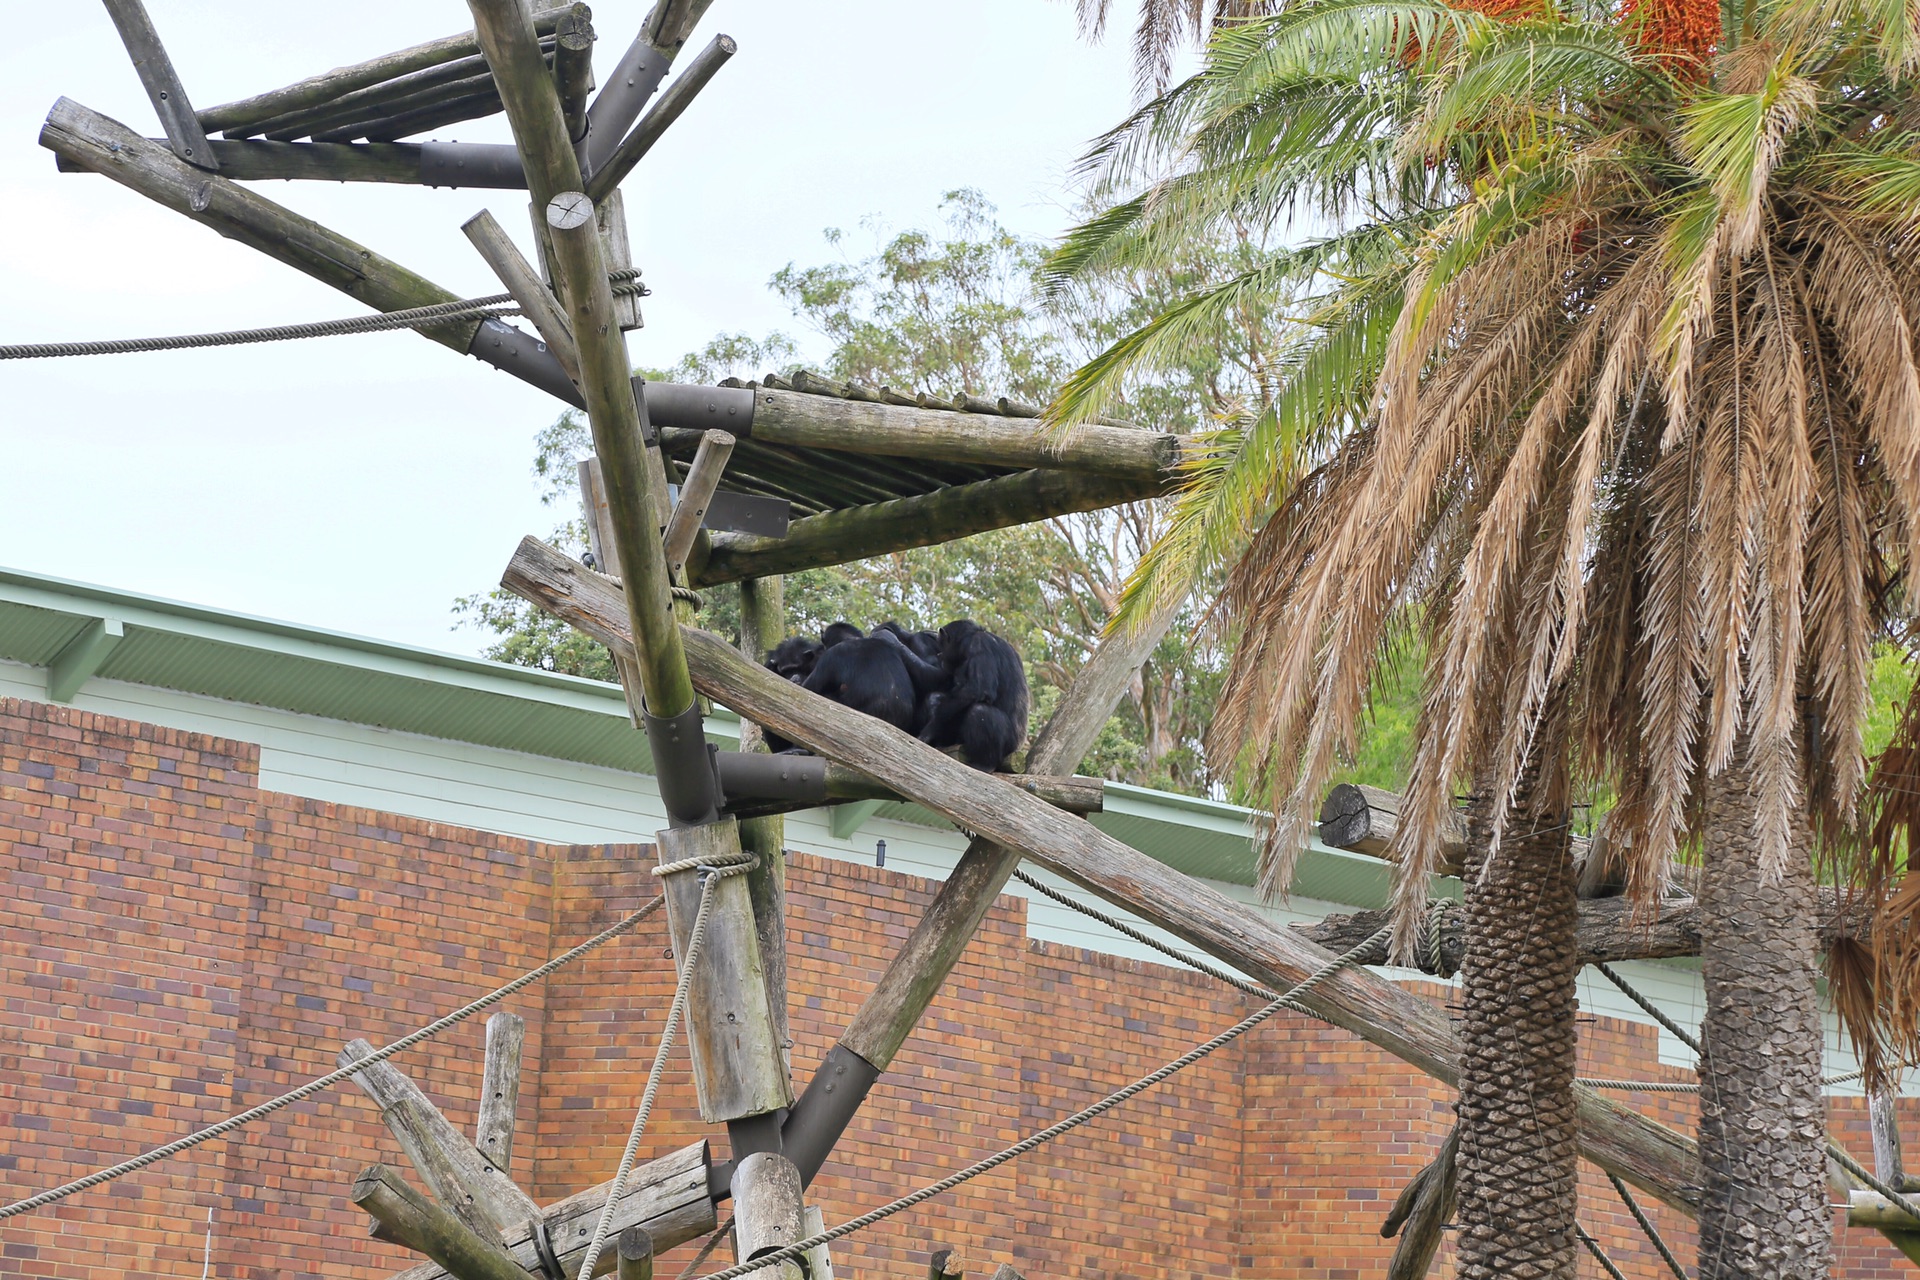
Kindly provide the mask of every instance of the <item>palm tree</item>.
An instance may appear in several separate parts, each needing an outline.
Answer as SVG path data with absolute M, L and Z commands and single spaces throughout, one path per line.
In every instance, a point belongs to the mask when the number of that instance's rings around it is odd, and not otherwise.
M 1305 0 L 1215 36 L 1201 72 L 1146 105 L 1098 144 L 1087 166 L 1111 204 L 1055 255 L 1056 274 L 1154 257 L 1222 221 L 1314 221 L 1336 232 L 1171 309 L 1079 371 L 1051 410 L 1063 422 L 1098 413 L 1121 375 L 1199 340 L 1246 296 L 1297 298 L 1300 335 L 1272 410 L 1221 432 L 1194 470 L 1168 534 L 1128 588 L 1132 607 L 1153 604 L 1208 563 L 1234 564 L 1223 605 L 1239 637 L 1213 745 L 1269 788 L 1275 819 L 1261 859 L 1264 888 L 1282 890 L 1325 786 L 1356 742 L 1382 658 L 1415 637 L 1427 651 L 1420 733 L 1399 840 L 1399 943 L 1412 942 L 1458 780 L 1474 778 L 1476 828 L 1485 834 L 1471 947 L 1485 959 L 1464 1046 L 1461 1214 L 1523 1227 L 1514 1238 L 1462 1239 L 1462 1275 L 1571 1274 L 1546 1188 L 1565 1176 L 1563 1108 L 1466 1110 L 1478 1090 L 1496 1087 L 1510 1041 L 1475 1027 L 1519 1028 L 1542 991 L 1519 974 L 1548 974 L 1556 1019 L 1572 984 L 1541 906 L 1512 919 L 1514 885 L 1559 895 L 1561 854 L 1539 848 L 1570 793 L 1603 787 L 1618 798 L 1606 824 L 1638 899 L 1654 902 L 1677 853 L 1698 842 L 1708 998 L 1702 1108 L 1701 1276 L 1823 1276 L 1828 1254 L 1808 820 L 1843 831 L 1857 809 L 1871 638 L 1920 537 L 1920 379 L 1912 323 L 1920 313 L 1920 137 L 1908 79 L 1920 66 L 1920 11 L 1911 0 L 1650 0 L 1619 14 L 1593 0 L 1519 0 L 1478 11 L 1425 0 Z M 1475 1143 L 1499 1166 L 1554 1171 L 1519 1188 L 1471 1178 Z M 1569 1076 L 1571 1035 L 1552 1041 L 1551 1081 Z

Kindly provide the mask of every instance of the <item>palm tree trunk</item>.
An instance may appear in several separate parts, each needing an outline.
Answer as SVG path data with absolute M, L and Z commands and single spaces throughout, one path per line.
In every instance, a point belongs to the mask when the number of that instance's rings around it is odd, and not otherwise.
M 1760 811 L 1744 740 L 1732 765 L 1706 785 L 1706 841 L 1698 905 L 1706 1002 L 1698 1138 L 1704 1174 L 1700 1217 L 1699 1280 L 1823 1280 L 1829 1273 L 1832 1226 L 1827 1197 L 1822 1065 L 1823 1031 L 1817 993 L 1816 891 L 1809 842 L 1802 838 L 1779 883 L 1763 882 L 1752 815 Z
M 1462 1280 L 1570 1280 L 1574 1277 L 1577 1134 L 1574 1096 L 1577 992 L 1576 885 L 1565 812 L 1543 817 L 1529 812 L 1540 780 L 1532 770 L 1524 778 L 1497 857 L 1485 865 L 1490 816 L 1482 800 L 1469 813 L 1470 847 L 1466 872 L 1467 946 L 1462 972 L 1464 1009 L 1458 1114 L 1460 1121 L 1457 1275 Z

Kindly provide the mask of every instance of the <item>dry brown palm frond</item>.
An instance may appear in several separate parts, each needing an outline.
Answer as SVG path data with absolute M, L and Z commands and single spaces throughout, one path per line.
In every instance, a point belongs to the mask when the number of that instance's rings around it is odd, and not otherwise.
M 1828 971 L 1836 1007 L 1863 1067 L 1876 1074 L 1885 1062 L 1920 1060 L 1920 879 L 1910 861 L 1916 832 L 1920 832 L 1920 684 L 1910 694 L 1892 738 L 1876 760 L 1862 802 L 1863 836 L 1856 851 L 1857 899 L 1873 911 L 1869 944 L 1855 944 L 1838 963 L 1830 958 Z
M 1821 316 L 1833 334 L 1841 368 L 1829 371 L 1843 373 L 1870 439 L 1892 484 L 1896 515 L 1909 535 L 1898 557 L 1903 567 L 1920 564 L 1912 539 L 1920 530 L 1920 366 L 1916 366 L 1913 325 L 1901 298 L 1901 289 L 1882 256 L 1864 237 L 1864 233 L 1821 204 L 1812 204 L 1801 224 L 1819 249 L 1809 268 L 1810 293 Z
M 1699 535 L 1695 543 L 1705 585 L 1703 645 L 1709 660 L 1706 670 L 1706 735 L 1702 763 L 1709 774 L 1717 774 L 1732 762 L 1745 711 L 1743 676 L 1753 589 L 1754 546 L 1763 505 L 1763 455 L 1748 412 L 1745 359 L 1749 325 L 1744 327 L 1739 295 L 1730 293 L 1726 340 L 1715 343 L 1703 383 L 1707 394 L 1698 430 L 1701 491 L 1695 522 Z
M 1821 725 L 1810 761 L 1818 779 L 1816 814 L 1824 827 L 1836 833 L 1851 827 L 1865 771 L 1862 740 L 1872 663 L 1869 585 L 1873 572 L 1869 502 L 1863 490 L 1859 461 L 1868 452 L 1843 398 L 1833 393 L 1826 338 L 1815 325 L 1801 264 L 1795 263 L 1796 297 L 1804 319 L 1810 365 L 1810 448 L 1815 480 L 1807 536 L 1808 582 L 1806 601 L 1807 646 L 1815 696 L 1820 703 Z

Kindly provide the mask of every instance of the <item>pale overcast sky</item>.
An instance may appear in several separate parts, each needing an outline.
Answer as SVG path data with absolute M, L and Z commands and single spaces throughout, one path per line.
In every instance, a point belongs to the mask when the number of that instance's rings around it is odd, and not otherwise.
M 551 527 L 528 472 L 532 435 L 558 411 L 550 398 L 409 333 L 175 353 L 0 363 L 0 565 L 430 647 L 475 653 L 485 637 L 451 629 L 451 598 L 493 584 L 519 536 Z M 721 331 L 795 327 L 765 281 L 782 264 L 824 261 L 822 230 L 877 215 L 894 228 L 929 223 L 942 192 L 961 184 L 981 188 L 1018 232 L 1050 237 L 1067 225 L 1067 170 L 1085 142 L 1128 108 L 1130 5 L 1116 5 L 1113 36 L 1096 48 L 1078 41 L 1068 0 L 717 0 L 692 43 L 726 31 L 740 51 L 625 185 L 637 260 L 654 292 L 629 346 L 637 363 L 667 363 Z M 0 343 L 185 333 L 356 315 L 351 300 L 97 176 L 60 174 L 36 137 L 48 107 L 63 94 L 153 135 L 160 130 L 103 8 L 77 2 L 55 22 L 14 25 L 0 57 Z M 232 0 L 146 0 L 195 105 L 213 105 L 471 25 L 460 0 L 338 0 L 320 7 Z M 248 184 L 467 296 L 499 288 L 457 228 L 486 206 L 525 244 L 523 194 L 359 184 Z M 646 0 L 595 0 L 603 75 L 650 7 Z M 505 141 L 503 117 L 438 133 L 464 141 Z

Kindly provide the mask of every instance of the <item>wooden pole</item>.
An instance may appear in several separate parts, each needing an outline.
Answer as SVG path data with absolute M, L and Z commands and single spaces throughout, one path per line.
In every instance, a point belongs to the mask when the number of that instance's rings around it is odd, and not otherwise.
M 742 820 L 855 801 L 872 801 L 909 804 L 914 802 L 862 772 L 819 757 L 781 757 L 776 766 L 784 773 L 818 770 L 818 777 L 795 787 L 795 792 L 757 799 L 761 789 L 741 774 L 741 757 L 763 754 L 756 749 L 735 754 L 721 753 L 718 763 L 728 798 L 728 813 Z M 992 776 L 1065 811 L 1082 815 L 1103 811 L 1105 780 L 1075 775 L 999 774 Z M 750 722 L 743 722 L 743 746 L 749 735 Z
M 610 509 L 607 503 L 605 483 L 597 459 L 589 458 L 578 463 L 578 474 L 591 552 L 599 571 L 613 577 L 620 577 L 620 565 Z M 645 729 L 645 705 L 639 671 L 631 656 L 614 655 L 613 660 L 617 677 L 622 687 L 632 723 L 636 728 Z
M 525 182 L 518 158 L 510 147 L 481 144 L 411 143 L 333 143 L 210 139 L 208 144 L 227 178 L 235 180 L 311 180 L 524 190 Z M 61 156 L 55 159 L 59 171 L 91 173 L 92 169 Z
M 1623 898 L 1580 900 L 1578 944 L 1581 964 L 1698 956 L 1701 951 L 1698 908 L 1690 898 L 1664 903 L 1657 918 L 1641 919 L 1635 906 Z M 1289 926 L 1301 938 L 1337 953 L 1352 948 L 1390 922 L 1390 911 L 1374 910 L 1330 915 L 1315 923 Z M 1822 947 L 1829 947 L 1839 936 L 1866 938 L 1870 922 L 1857 907 L 1843 901 L 1833 889 L 1822 890 L 1819 929 Z M 1447 976 L 1458 970 L 1465 946 L 1464 921 L 1455 913 L 1448 913 L 1438 918 L 1440 965 L 1434 968 L 1431 955 L 1423 953 L 1417 960 L 1425 971 Z
M 521 1067 L 525 1033 L 525 1020 L 513 1013 L 499 1012 L 490 1016 L 485 1026 L 485 1049 L 482 1091 L 477 1119 L 475 1145 L 481 1155 L 503 1175 L 509 1175 L 521 1080 Z
M 753 906 L 774 1031 L 790 1080 L 792 1040 L 789 1021 L 785 913 L 786 860 L 783 817 L 773 814 L 739 820 L 741 848 L 758 859 L 758 865 L 745 876 Z M 760 662 L 786 633 L 783 578 L 744 579 L 741 584 L 741 649 L 750 661 Z M 769 751 L 759 726 L 748 720 L 742 720 L 740 748 L 743 753 L 765 754 Z
M 799 743 L 830 752 L 964 827 L 1011 849 L 1277 990 L 1291 987 L 1328 966 L 1334 955 L 1300 939 L 1254 910 L 1141 854 L 1093 827 L 960 764 L 879 721 L 818 697 L 745 659 L 715 638 L 689 630 L 684 648 L 701 691 Z M 1323 980 L 1301 1000 L 1319 1016 L 1385 1049 L 1449 1085 L 1456 1083 L 1459 1041 L 1442 1009 L 1363 970 L 1347 969 Z M 1695 1146 L 1678 1133 L 1584 1089 L 1576 1089 L 1583 1153 L 1600 1166 L 1688 1213 L 1697 1212 L 1699 1176 Z M 534 539 L 526 539 L 507 569 L 502 585 L 615 648 L 631 646 L 618 587 Z
M 691 556 L 688 567 L 692 585 L 701 586 L 824 567 L 1078 512 L 1101 509 L 1162 494 L 1174 483 L 1170 478 L 1091 475 L 1055 470 L 1031 470 L 1003 477 L 943 487 L 926 494 L 828 512 L 794 521 L 783 539 L 731 533 L 714 533 L 706 557 Z
M 748 1154 L 738 1162 L 731 1180 L 736 1209 L 734 1241 L 737 1262 L 749 1262 L 804 1240 L 805 1209 L 802 1199 L 803 1189 L 799 1171 L 790 1160 L 775 1152 L 765 1151 Z M 798 1260 L 788 1260 L 762 1273 L 783 1280 L 807 1280 Z
M 644 1227 L 662 1252 L 716 1229 L 717 1221 L 710 1190 L 711 1162 L 706 1143 L 699 1142 L 635 1167 L 614 1211 L 612 1229 L 616 1233 L 633 1226 Z M 605 1183 L 538 1210 L 569 1279 L 577 1273 L 593 1228 L 606 1201 L 609 1185 Z M 505 1234 L 504 1245 L 526 1272 L 542 1274 L 530 1224 L 523 1222 Z M 426 1263 L 398 1274 L 393 1280 L 448 1280 L 448 1271 L 434 1263 Z M 617 1261 L 615 1249 L 604 1249 L 596 1275 L 613 1271 Z
M 594 86 L 592 59 L 595 35 L 591 22 L 591 9 L 584 3 L 575 3 L 563 14 L 557 27 L 553 74 L 569 138 L 577 145 L 586 136 L 588 98 Z
M 681 576 L 712 497 L 718 486 L 735 444 L 735 438 L 726 432 L 717 431 L 706 433 L 688 470 L 664 533 L 665 554 L 669 572 L 676 577 Z
M 712 0 L 659 0 L 643 22 L 634 42 L 623 55 L 589 109 L 589 132 L 586 149 L 588 170 L 601 165 L 631 127 L 658 86 L 693 28 Z
M 637 657 L 648 712 L 657 719 L 671 719 L 694 707 L 694 694 L 677 625 L 672 618 L 667 566 L 653 515 L 656 497 L 645 460 L 642 429 L 621 336 L 612 319 L 612 298 L 607 283 L 590 201 L 574 191 L 556 198 L 549 206 L 547 218 L 574 333 L 580 341 L 583 390 L 614 529 L 631 625 L 639 643 Z
M 490 212 L 483 210 L 462 224 L 462 229 L 541 336 L 577 387 L 580 381 L 579 354 L 569 320 L 548 287 Z
M 488 1240 L 452 1214 L 418 1194 L 396 1171 L 377 1163 L 366 1168 L 355 1182 L 351 1200 L 379 1222 L 383 1237 L 422 1253 L 461 1280 L 526 1280 L 527 1273 L 497 1239 Z
M 762 443 L 1005 467 L 1045 467 L 1135 478 L 1159 478 L 1180 464 L 1183 437 L 1133 428 L 1078 424 L 1064 436 L 1032 420 L 876 403 L 762 387 L 755 390 L 751 436 Z
M 468 0 L 480 46 L 492 70 L 528 179 L 535 206 L 545 206 L 555 195 L 581 187 L 580 167 L 572 147 L 553 77 L 542 60 L 528 0 Z
M 743 875 L 713 880 L 704 941 L 689 987 L 687 1039 L 702 1118 L 709 1123 L 724 1123 L 773 1113 L 793 1101 L 780 1045 L 774 1040 L 766 984 L 751 900 Z M 656 840 L 660 865 L 696 860 L 714 862 L 741 850 L 736 825 L 732 820 L 661 831 Z M 683 965 L 702 890 L 700 873 L 686 869 L 663 877 L 667 914 L 677 964 Z
M 474 31 L 467 31 L 317 75 L 282 88 L 200 111 L 196 118 L 205 131 L 225 131 L 230 138 L 258 131 L 252 123 L 317 108 L 350 93 L 479 54 L 480 46 Z M 567 7 L 543 11 L 535 17 L 536 28 L 542 32 L 552 31 Z
M 927 1273 L 928 1280 L 960 1280 L 964 1275 L 964 1263 L 961 1250 L 950 1246 L 943 1246 L 935 1249 L 930 1255 Z
M 211 172 L 220 166 L 195 115 L 180 80 L 141 0 L 105 0 L 106 8 L 117 29 L 175 153 L 190 164 Z
M 428 105 L 443 105 L 452 98 L 470 96 L 478 88 L 492 88 L 491 72 L 483 55 L 476 53 L 359 89 L 310 108 L 262 119 L 243 131 L 276 140 L 288 140 L 330 131 L 358 122 L 368 122 L 393 117 Z M 543 54 L 549 50 L 548 42 L 542 41 Z
M 379 1105 L 382 1117 L 404 1153 L 436 1196 L 478 1232 L 497 1234 L 539 1215 L 539 1207 L 529 1196 L 460 1134 L 416 1084 L 388 1061 L 372 1063 L 351 1078 Z M 349 1041 L 338 1056 L 338 1065 L 345 1066 L 370 1056 L 373 1048 L 366 1040 Z
M 829 1245 L 821 1244 L 805 1253 L 809 1280 L 835 1280 Z M 824 1233 L 826 1229 L 822 1210 L 818 1206 L 808 1205 L 805 1210 L 802 1229 L 804 1238 L 811 1239 Z
M 620 1233 L 617 1244 L 617 1280 L 653 1280 L 654 1245 L 651 1236 L 642 1228 L 630 1227 Z
M 717 35 L 660 97 L 633 129 L 594 171 L 586 193 L 597 202 L 609 195 L 625 178 L 672 124 L 681 116 L 699 93 L 736 51 L 737 44 L 727 35 Z

